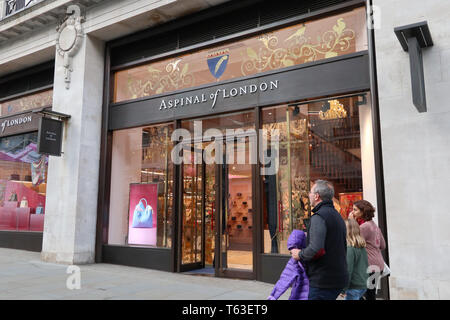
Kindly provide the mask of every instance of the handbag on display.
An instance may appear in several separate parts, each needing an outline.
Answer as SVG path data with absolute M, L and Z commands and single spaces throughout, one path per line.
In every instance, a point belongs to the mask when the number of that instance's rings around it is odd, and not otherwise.
M 36 207 L 36 212 L 34 213 L 39 214 L 44 214 L 44 209 L 42 205 L 40 205 Z
M 24 208 L 28 207 L 28 201 L 26 197 L 24 196 L 21 201 L 20 204 L 20 208 Z
M 134 210 L 132 225 L 133 228 L 152 228 L 153 226 L 153 210 L 151 206 L 147 204 L 146 198 L 142 198 L 136 206 Z M 144 202 L 145 200 L 145 204 L 144 206 Z

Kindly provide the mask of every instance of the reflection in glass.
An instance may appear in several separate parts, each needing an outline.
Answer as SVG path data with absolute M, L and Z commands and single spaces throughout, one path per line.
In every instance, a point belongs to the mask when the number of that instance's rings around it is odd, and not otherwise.
M 205 165 L 205 238 L 205 265 L 212 265 L 215 261 L 214 257 L 215 243 L 215 222 L 216 208 L 215 179 L 215 165 Z
M 142 129 L 142 153 L 141 183 L 158 183 L 158 204 L 157 227 L 157 247 L 171 247 L 171 228 L 172 214 L 173 192 L 173 166 L 170 160 L 170 156 L 172 148 L 171 136 L 172 130 L 172 125 L 165 125 L 161 126 L 155 126 Z
M 30 133 L 3 138 L 0 139 L 0 230 L 31 231 L 43 232 L 45 211 L 46 187 L 48 164 L 48 156 L 37 153 L 37 133 Z
M 353 202 L 362 198 L 361 146 L 359 122 L 358 97 L 333 99 L 295 106 L 280 106 L 263 109 L 262 115 L 263 129 L 280 129 L 279 155 L 279 170 L 277 174 L 263 176 L 264 253 L 288 253 L 287 246 L 287 238 L 293 229 L 306 229 L 307 222 L 311 215 L 311 208 L 309 203 L 308 194 L 314 181 L 318 179 L 328 180 L 333 183 L 335 189 L 334 206 L 346 218 Z
M 202 235 L 203 217 L 203 168 L 202 164 L 195 164 L 193 160 L 192 163 L 183 165 L 183 210 L 182 233 L 182 264 L 187 264 L 191 263 L 202 262 L 202 251 L 203 239 Z M 186 145 L 185 148 L 189 148 L 192 153 L 202 151 L 201 149 L 196 151 L 193 145 Z

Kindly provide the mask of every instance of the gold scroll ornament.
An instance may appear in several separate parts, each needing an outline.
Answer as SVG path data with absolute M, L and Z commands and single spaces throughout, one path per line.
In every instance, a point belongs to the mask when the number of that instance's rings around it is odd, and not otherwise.
M 312 44 L 312 37 L 306 37 L 307 26 L 304 25 L 288 36 L 284 41 L 280 41 L 278 36 L 271 34 L 263 34 L 259 39 L 264 45 L 256 52 L 253 48 L 249 47 L 245 51 L 246 58 L 242 64 L 241 68 L 243 76 L 255 73 L 255 71 L 260 72 L 282 68 L 323 59 L 335 57 L 347 51 L 351 45 L 351 41 L 355 39 L 355 31 L 347 28 L 343 18 L 339 18 L 331 30 L 327 31 L 317 38 L 317 44 Z

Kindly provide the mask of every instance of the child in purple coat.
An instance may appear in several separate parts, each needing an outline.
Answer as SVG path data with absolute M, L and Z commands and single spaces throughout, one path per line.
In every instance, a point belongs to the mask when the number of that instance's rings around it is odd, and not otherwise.
M 294 259 L 290 258 L 278 281 L 268 299 L 269 300 L 277 300 L 288 288 L 292 286 L 291 294 L 288 300 L 308 300 L 309 288 L 309 281 L 304 268 L 301 262 Z M 306 237 L 304 232 L 299 230 L 293 230 L 287 241 L 288 250 L 297 249 L 304 249 Z

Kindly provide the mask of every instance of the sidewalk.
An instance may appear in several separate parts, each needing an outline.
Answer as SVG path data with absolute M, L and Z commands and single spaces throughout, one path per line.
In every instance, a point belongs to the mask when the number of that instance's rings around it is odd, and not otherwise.
M 114 299 L 151 300 L 155 299 L 170 300 L 265 300 L 273 288 L 272 284 L 255 281 L 228 279 L 165 272 L 146 269 L 107 264 L 81 265 L 81 289 L 69 290 L 66 285 L 66 281 L 71 275 L 67 273 L 67 265 L 45 263 L 40 260 L 40 253 L 0 248 L 0 300 L 65 300 L 82 299 L 99 300 Z M 290 293 L 286 292 L 281 299 L 287 300 Z

